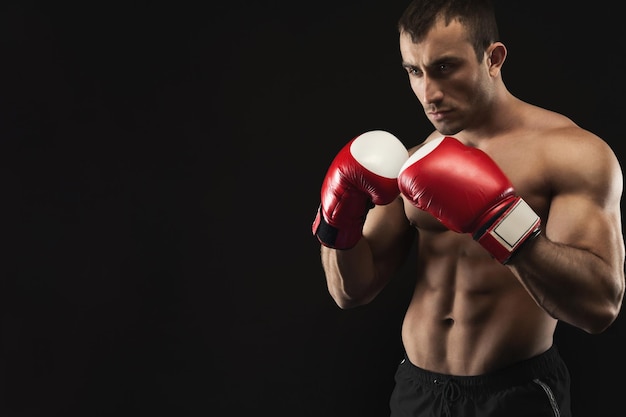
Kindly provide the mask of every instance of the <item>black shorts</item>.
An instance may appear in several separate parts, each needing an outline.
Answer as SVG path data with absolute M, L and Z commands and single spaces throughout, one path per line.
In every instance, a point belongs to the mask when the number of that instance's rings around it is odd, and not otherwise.
M 467 416 L 478 417 L 483 416 L 530 417 L 571 417 L 570 400 L 570 373 L 554 345 L 542 354 L 495 372 L 476 376 L 453 376 L 431 372 L 413 365 L 406 356 L 399 365 L 395 375 L 396 384 L 390 399 L 391 417 L 414 417 Z

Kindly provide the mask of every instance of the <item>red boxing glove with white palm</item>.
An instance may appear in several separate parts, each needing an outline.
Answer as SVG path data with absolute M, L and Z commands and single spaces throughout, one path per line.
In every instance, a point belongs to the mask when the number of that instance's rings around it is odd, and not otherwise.
M 443 137 L 428 142 L 411 155 L 401 169 L 398 180 L 400 190 L 416 207 L 430 213 L 449 229 L 461 233 L 469 233 L 499 262 L 506 264 L 522 244 L 540 233 L 540 218 L 522 198 L 516 195 L 512 183 L 490 157 L 479 149 L 467 146 L 453 137 Z
M 356 245 L 362 236 L 362 229 L 367 214 L 372 205 L 387 205 L 400 195 L 397 178 L 400 168 L 408 158 L 408 152 L 402 143 L 392 134 L 381 130 L 376 130 L 364 133 L 356 137 L 343 147 L 333 160 L 326 174 L 321 191 L 321 203 L 312 226 L 312 231 L 322 245 L 337 249 L 348 249 Z

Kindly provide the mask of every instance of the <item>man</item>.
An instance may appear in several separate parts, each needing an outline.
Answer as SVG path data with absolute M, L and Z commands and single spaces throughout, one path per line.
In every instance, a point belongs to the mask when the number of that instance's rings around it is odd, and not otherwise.
M 312 228 L 321 243 L 321 259 L 331 296 L 342 309 L 363 305 L 373 300 L 400 269 L 417 238 L 418 274 L 413 295 L 403 320 L 402 339 L 406 354 L 396 373 L 396 384 L 390 400 L 391 416 L 570 416 L 569 373 L 552 339 L 559 320 L 595 335 L 610 327 L 620 311 L 624 292 L 624 245 L 621 227 L 622 172 L 615 155 L 604 141 L 564 116 L 521 101 L 506 89 L 501 73 L 508 51 L 499 38 L 492 5 L 486 0 L 414 0 L 399 19 L 400 53 L 413 91 L 435 129 L 425 141 L 407 152 L 392 135 L 379 131 L 369 132 L 350 141 L 333 160 L 322 186 L 321 204 Z

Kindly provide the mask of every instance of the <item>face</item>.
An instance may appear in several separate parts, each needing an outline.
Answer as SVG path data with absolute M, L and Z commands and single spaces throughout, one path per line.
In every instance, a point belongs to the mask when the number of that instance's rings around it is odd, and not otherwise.
M 453 135 L 463 130 L 472 128 L 486 114 L 494 88 L 493 79 L 490 75 L 489 60 L 485 58 L 478 62 L 474 49 L 467 39 L 465 28 L 457 21 L 453 21 L 447 27 L 441 19 L 420 43 L 413 43 L 409 35 L 404 32 L 400 34 L 400 50 L 404 67 L 408 74 L 411 88 L 422 105 L 427 116 L 437 130 L 444 135 Z

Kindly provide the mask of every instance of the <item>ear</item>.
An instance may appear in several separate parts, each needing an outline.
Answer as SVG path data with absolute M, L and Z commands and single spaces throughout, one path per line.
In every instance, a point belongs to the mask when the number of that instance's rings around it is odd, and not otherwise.
M 507 50 L 504 44 L 500 42 L 495 42 L 489 46 L 486 51 L 487 63 L 490 75 L 494 76 L 498 75 L 503 65 L 507 55 Z

